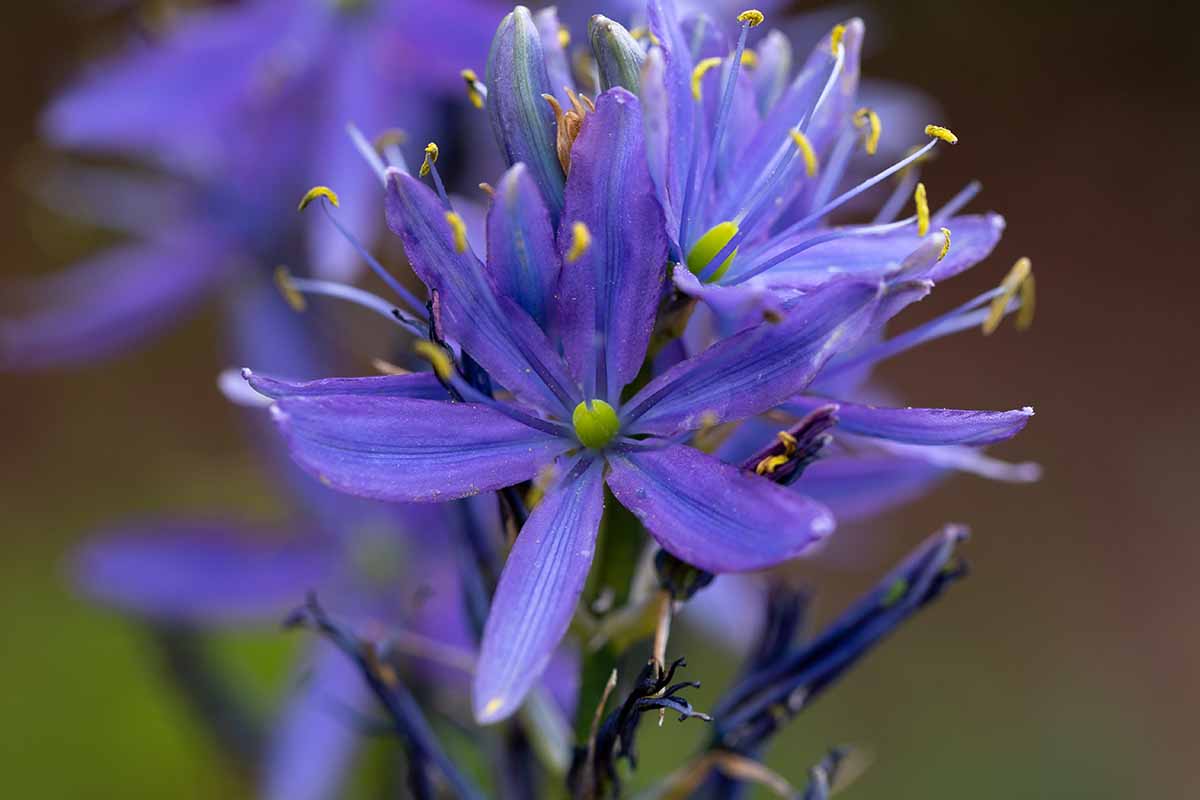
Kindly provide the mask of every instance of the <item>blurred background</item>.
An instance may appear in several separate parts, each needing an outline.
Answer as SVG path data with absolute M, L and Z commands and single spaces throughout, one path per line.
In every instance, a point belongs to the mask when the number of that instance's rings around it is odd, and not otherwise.
M 1200 653 L 1194 585 L 1200 556 L 1196 394 L 1197 219 L 1194 189 L 1200 179 L 1197 32 L 1161 3 L 1111 9 L 1081 2 L 956 5 L 922 1 L 864 10 L 874 47 L 863 72 L 920 87 L 937 99 L 962 143 L 928 167 L 926 183 L 948 189 L 979 177 L 985 192 L 972 206 L 1004 212 L 1009 228 L 992 259 L 935 293 L 935 308 L 915 310 L 914 320 L 992 286 L 1019 255 L 1032 256 L 1039 282 L 1039 315 L 1032 331 L 958 335 L 888 365 L 883 375 L 914 404 L 1038 410 L 1027 431 L 998 454 L 1045 465 L 1041 484 L 1011 487 L 962 476 L 870 529 L 847 533 L 872 545 L 852 561 L 813 565 L 819 617 L 826 620 L 923 536 L 947 520 L 970 523 L 972 577 L 882 647 L 796 723 L 770 759 L 796 780 L 829 744 L 856 744 L 871 758 L 847 798 L 1179 798 L 1200 796 L 1195 721 L 1200 710 Z M 0 374 L 0 417 L 6 425 L 0 469 L 0 783 L 10 797 L 243 797 L 253 785 L 223 758 L 164 679 L 158 652 L 135 624 L 79 600 L 68 583 L 65 558 L 87 532 L 129 516 L 227 513 L 267 523 L 283 516 L 229 408 L 217 392 L 217 315 L 205 312 L 139 352 L 69 373 Z M 38 143 L 38 110 L 124 19 L 82 16 L 67 2 L 12 3 L 0 34 L 0 90 L 6 117 L 0 132 L 0 216 L 6 275 L 45 273 L 69 264 L 97 243 L 33 201 L 29 167 L 47 154 Z M 216 650 L 242 682 L 263 687 L 264 703 L 277 696 L 298 634 L 222 636 Z M 645 764 L 687 752 L 699 731 L 646 726 L 641 739 Z M 708 673 L 700 709 L 722 682 Z

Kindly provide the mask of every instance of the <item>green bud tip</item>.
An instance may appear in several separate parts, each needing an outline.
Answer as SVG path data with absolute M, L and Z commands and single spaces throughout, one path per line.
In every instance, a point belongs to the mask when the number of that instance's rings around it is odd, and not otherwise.
M 616 411 L 610 404 L 598 399 L 593 401 L 579 403 L 573 411 L 572 422 L 579 441 L 588 448 L 600 449 L 607 445 L 618 433 L 620 424 Z
M 703 235 L 693 246 L 687 256 L 687 266 L 692 273 L 699 276 L 710 263 L 740 230 L 733 221 L 725 221 L 714 226 Z M 714 282 L 720 279 L 727 271 L 739 251 L 736 249 L 728 255 L 711 276 L 708 282 Z

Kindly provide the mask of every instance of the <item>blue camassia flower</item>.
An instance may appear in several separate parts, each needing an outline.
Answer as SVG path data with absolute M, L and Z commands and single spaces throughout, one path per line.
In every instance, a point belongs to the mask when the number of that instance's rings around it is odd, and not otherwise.
M 852 271 L 776 296 L 769 313 L 749 317 L 690 357 L 678 353 L 649 361 L 652 337 L 674 308 L 668 266 L 685 252 L 654 171 L 656 125 L 632 91 L 613 84 L 590 102 L 566 86 L 564 100 L 547 91 L 550 47 L 531 13 L 520 6 L 500 24 L 489 58 L 487 84 L 468 74 L 469 91 L 487 110 L 510 168 L 496 187 L 486 221 L 486 263 L 474 254 L 465 218 L 449 202 L 436 166 L 437 148 L 430 144 L 420 173 L 432 177 L 436 193 L 408 173 L 401 158 L 365 151 L 387 186 L 387 225 L 400 236 L 414 270 L 431 292 L 431 339 L 418 346 L 434 364 L 440 387 L 423 373 L 294 383 L 246 373 L 252 386 L 276 401 L 272 411 L 295 459 L 329 487 L 379 500 L 438 502 L 534 481 L 546 491 L 521 530 L 502 574 L 484 635 L 472 699 L 478 720 L 493 723 L 515 711 L 568 627 L 588 573 L 605 502 L 604 488 L 639 518 L 664 550 L 711 573 L 757 570 L 806 553 L 834 529 L 830 510 L 772 477 L 795 454 L 781 435 L 781 451 L 743 469 L 703 452 L 694 435 L 778 409 L 802 416 L 801 394 L 820 381 L 835 382 L 827 372 L 901 351 L 914 339 L 877 341 L 886 321 L 929 292 L 933 281 L 907 262 L 898 269 Z M 1007 438 L 1022 429 L 1032 411 L 986 412 L 848 407 L 848 426 L 858 434 L 901 443 L 975 445 Z M 1025 278 L 1019 274 L 936 329 L 1000 318 L 1021 304 L 1015 297 Z M 302 292 L 329 293 L 329 287 L 283 277 L 283 288 L 298 303 Z M 936 263 L 946 256 L 945 237 L 916 243 L 922 258 Z M 591 41 L 598 65 L 606 64 L 606 29 L 594 18 Z M 625 51 L 612 58 L 611 69 L 648 71 Z M 668 6 L 652 3 L 650 42 L 665 40 L 652 26 Z M 337 196 L 320 188 L 310 193 L 328 211 Z M 393 280 L 389 281 L 414 314 L 421 305 Z M 357 299 L 387 315 L 391 304 L 359 294 Z M 741 38 L 761 14 L 745 12 Z M 411 317 L 397 311 L 399 322 L 419 332 Z

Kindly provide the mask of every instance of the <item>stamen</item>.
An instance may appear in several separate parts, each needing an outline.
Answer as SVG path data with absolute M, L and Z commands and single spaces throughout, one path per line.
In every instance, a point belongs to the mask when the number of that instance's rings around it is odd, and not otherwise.
M 443 381 L 450 381 L 455 372 L 452 358 L 442 347 L 428 340 L 422 340 L 415 343 L 413 348 L 416 354 L 429 361 L 437 377 Z
M 644 38 L 648 38 L 652 46 L 657 46 L 661 43 L 657 36 L 645 26 L 639 26 L 630 30 L 630 36 L 636 40 L 640 40 Z
M 953 145 L 959 141 L 958 137 L 946 127 L 930 124 L 925 127 L 924 131 L 926 135 L 939 139 Z
M 356 149 L 363 158 L 386 186 L 386 165 L 376 149 L 370 143 L 356 125 L 352 122 L 346 124 L 346 131 Z
M 338 195 L 332 190 L 325 186 L 315 186 L 305 193 L 300 202 L 298 208 L 299 211 L 303 211 L 315 200 L 322 197 L 332 203 L 335 208 L 341 204 Z
M 759 55 L 753 50 L 745 50 L 742 54 L 741 59 L 741 63 L 744 67 L 752 69 L 757 68 L 759 64 Z
M 914 202 L 916 209 L 918 224 L 918 235 L 923 238 L 928 232 L 930 225 L 930 214 L 925 185 L 919 182 L 916 187 L 914 194 Z
M 445 213 L 445 218 L 452 228 L 455 251 L 460 254 L 465 253 L 468 246 L 466 225 L 461 216 L 457 212 L 450 211 Z
M 487 194 L 489 198 L 495 198 L 495 189 L 490 183 L 482 182 L 478 185 L 480 190 Z
M 564 25 L 560 25 L 557 34 L 558 43 L 560 47 L 565 49 L 569 46 L 571 39 L 569 29 Z
M 738 232 L 738 227 L 733 221 L 725 221 L 718 224 L 706 232 L 693 246 L 687 255 L 686 262 L 690 271 L 707 282 L 714 282 L 720 279 L 727 271 L 737 254 L 736 249 L 706 278 L 704 269 L 713 262 L 713 258 Z
M 1035 281 L 1034 276 L 1031 272 L 1021 285 L 1020 294 L 1021 305 L 1016 320 L 1016 328 L 1020 331 L 1027 330 L 1033 323 L 1035 307 Z
M 945 258 L 949 251 L 951 246 L 951 232 L 947 227 L 942 227 L 941 230 L 945 240 L 942 248 L 937 259 L 939 262 Z
M 439 156 L 439 149 L 437 143 L 431 142 L 424 147 L 425 158 L 419 171 L 419 177 L 426 177 L 430 174 L 433 164 L 435 164 Z
M 864 148 L 867 154 L 872 156 L 876 154 L 882 130 L 881 120 L 877 113 L 872 109 L 865 107 L 858 110 L 854 116 L 854 125 L 860 129 L 866 128 L 864 139 Z
M 565 173 L 569 173 L 572 147 L 581 130 L 584 117 L 588 107 L 594 112 L 594 106 L 586 97 L 582 98 L 587 104 L 587 108 L 582 104 L 579 97 L 568 87 L 564 87 L 573 106 L 572 110 L 564 111 L 559 102 L 553 95 L 547 94 L 541 95 L 554 111 L 556 122 L 556 152 L 560 165 Z
M 749 9 L 740 13 L 736 18 L 738 22 L 748 23 L 748 27 L 755 27 L 761 24 L 764 20 L 764 16 L 762 12 L 756 9 Z
M 581 221 L 577 221 L 572 224 L 572 244 L 566 256 L 567 263 L 574 264 L 587 252 L 591 245 L 592 239 L 590 232 L 586 224 Z
M 307 306 L 304 294 L 332 297 L 353 303 L 374 312 L 418 336 L 424 335 L 422 325 L 402 313 L 396 306 L 369 292 L 347 285 L 334 282 L 294 277 L 285 266 L 278 266 L 275 272 L 275 281 L 281 293 L 292 308 L 301 313 Z
M 375 143 L 375 147 L 382 152 L 387 163 L 407 174 L 411 172 L 403 155 L 401 147 L 407 140 L 407 134 L 401 129 L 388 129 L 378 136 Z M 387 177 L 385 173 L 384 180 L 386 186 Z
M 720 65 L 722 59 L 717 57 L 710 57 L 702 60 L 697 64 L 693 71 L 691 78 L 691 88 L 694 99 L 698 102 L 702 99 L 701 81 L 706 73 L 712 69 Z
M 982 186 L 979 181 L 971 181 L 942 207 L 933 214 L 932 221 L 938 223 L 956 214 L 980 192 Z
M 349 230 L 344 227 L 332 212 L 327 203 L 322 203 L 322 210 L 327 218 L 344 238 L 366 262 L 375 274 L 422 319 L 427 319 L 427 312 L 424 305 L 385 268 Z
M 476 109 L 483 109 L 487 94 L 487 88 L 479 79 L 475 71 L 469 68 L 463 69 L 460 73 L 466 84 L 468 96 L 469 100 Z
M 982 331 L 984 335 L 990 335 L 996 331 L 1008 308 L 1009 303 L 1018 293 L 1031 274 L 1032 264 L 1029 258 L 1021 257 L 1013 266 L 1000 285 L 1000 294 L 992 301 L 988 315 L 982 325 Z M 1032 321 L 1032 312 L 1029 312 L 1026 325 Z M 1031 297 L 1033 290 L 1028 290 Z M 1024 300 L 1024 292 L 1021 299 Z
M 808 138 L 798 128 L 794 128 L 789 131 L 792 140 L 800 151 L 805 163 L 806 174 L 810 177 L 815 176 L 818 168 L 818 162 L 816 154 Z
M 431 175 L 437 192 L 444 206 L 450 210 L 451 205 L 442 179 L 436 165 L 439 155 L 439 146 L 434 142 L 429 142 L 425 148 L 425 158 L 419 171 L 419 176 L 423 177 Z
M 842 47 L 843 41 L 847 26 L 840 24 L 834 26 L 831 32 L 830 37 L 831 53 L 837 56 Z
M 285 265 L 278 265 L 274 272 L 274 279 L 277 287 L 288 304 L 294 311 L 301 313 L 306 310 L 307 304 L 303 296 L 295 287 L 291 273 Z

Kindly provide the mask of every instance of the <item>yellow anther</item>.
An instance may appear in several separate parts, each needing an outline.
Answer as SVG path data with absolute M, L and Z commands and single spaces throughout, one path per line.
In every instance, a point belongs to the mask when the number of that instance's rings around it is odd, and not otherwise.
M 565 49 L 569 46 L 571 39 L 570 32 L 566 26 L 560 26 L 557 33 L 557 38 L 559 46 Z
M 806 174 L 811 177 L 816 174 L 818 167 L 818 163 L 817 156 L 808 138 L 798 129 L 791 129 L 789 132 L 792 140 L 800 151 L 805 163 Z
M 696 101 L 702 100 L 701 82 L 705 74 L 712 69 L 720 65 L 722 59 L 715 57 L 710 57 L 702 60 L 697 64 L 693 71 L 691 78 L 691 87 L 693 96 Z
M 442 380 L 450 380 L 454 371 L 453 362 L 446 350 L 430 341 L 423 340 L 417 342 L 414 346 L 415 353 L 429 361 L 436 375 Z
M 918 182 L 914 194 L 914 202 L 916 210 L 918 229 L 918 236 L 923 237 L 927 234 L 930 224 L 930 214 L 926 189 L 923 182 Z
M 437 162 L 439 154 L 439 149 L 437 143 L 431 142 L 425 146 L 425 158 L 419 170 L 419 176 L 424 177 L 430 174 L 432 164 Z
M 287 267 L 279 264 L 274 271 L 275 282 L 281 294 L 292 309 L 297 312 L 302 312 L 306 310 L 306 300 L 299 290 L 294 285 L 291 274 Z
M 1016 327 L 1020 332 L 1026 330 L 1033 324 L 1035 308 L 1035 278 L 1031 272 L 1022 283 L 1020 288 L 1021 306 L 1018 311 L 1015 323 Z
M 788 463 L 790 456 L 780 454 L 763 458 L 755 467 L 755 471 L 759 476 L 771 475 L 780 467 Z
M 956 144 L 959 138 L 951 131 L 947 128 L 941 126 L 929 124 L 925 127 L 924 131 L 926 135 L 936 138 L 951 144 Z
M 452 211 L 445 212 L 445 218 L 452 230 L 455 251 L 461 254 L 466 252 L 468 244 L 467 237 L 467 231 L 465 223 L 461 216 L 457 213 Z
M 495 190 L 493 186 L 489 183 L 485 182 L 481 182 L 478 186 L 482 191 L 490 197 L 494 198 L 495 194 Z
M 854 116 L 854 125 L 861 129 L 866 128 L 864 143 L 865 152 L 869 155 L 875 155 L 877 151 L 882 129 L 880 117 L 874 110 L 865 107 L 858 110 Z
M 937 260 L 940 262 L 949 252 L 951 245 L 951 232 L 948 228 L 942 227 L 940 230 L 944 237 L 944 243 L 941 249 Z
M 481 89 L 482 85 L 473 69 L 464 69 L 460 73 L 466 83 L 468 96 L 470 101 L 474 107 L 480 109 L 484 107 L 484 95 Z
M 590 231 L 586 224 L 581 221 L 577 221 L 572 224 L 572 241 L 571 246 L 566 256 L 566 260 L 568 264 L 575 264 L 587 251 L 591 245 L 592 239 Z
M 833 27 L 830 36 L 830 41 L 831 51 L 835 57 L 841 48 L 846 30 L 846 26 L 839 24 Z
M 799 441 L 793 435 L 786 431 L 778 431 L 777 437 L 785 449 L 785 454 L 789 456 L 794 455 Z
M 748 68 L 757 68 L 759 61 L 758 54 L 752 50 L 744 50 L 741 59 L 741 65 Z
M 755 27 L 761 24 L 764 20 L 764 16 L 762 12 L 756 9 L 749 9 L 740 13 L 737 18 L 737 22 L 745 22 L 749 24 L 749 27 Z
M 338 196 L 333 190 L 325 186 L 315 186 L 306 193 L 302 198 L 297 209 L 302 211 L 315 200 L 319 198 L 325 198 L 337 208 L 340 204 Z
M 982 326 L 983 335 L 990 335 L 997 329 L 1005 314 L 1009 304 L 1018 291 L 1022 291 L 1022 304 L 1027 298 L 1032 300 L 1032 287 L 1027 290 L 1023 289 L 1024 284 L 1031 278 L 1032 265 L 1030 259 L 1022 257 L 1015 264 L 1000 284 L 1001 294 L 992 301 L 988 315 Z M 1028 311 L 1024 321 L 1027 326 L 1032 320 L 1032 311 Z

